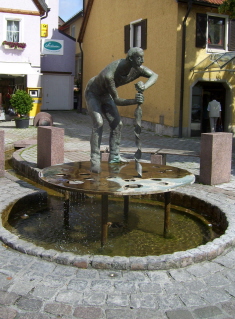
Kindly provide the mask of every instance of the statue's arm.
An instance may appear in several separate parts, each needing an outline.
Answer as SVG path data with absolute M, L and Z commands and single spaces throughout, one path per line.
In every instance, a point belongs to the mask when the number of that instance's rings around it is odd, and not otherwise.
M 143 81 L 141 86 L 141 83 L 140 85 L 140 90 L 143 91 L 147 89 L 151 86 L 156 82 L 158 78 L 158 74 L 157 74 L 148 68 L 143 66 L 140 68 L 141 76 L 148 78 L 148 79 L 143 86 Z M 138 86 L 138 83 L 137 84 Z
M 140 103 L 140 99 L 142 98 L 142 94 L 136 94 L 136 98 L 134 99 L 124 99 L 119 97 L 118 94 L 115 84 L 115 82 L 113 78 L 111 77 L 109 77 L 106 79 L 106 83 L 109 93 L 112 97 L 116 105 L 120 106 L 124 106 L 137 104 Z

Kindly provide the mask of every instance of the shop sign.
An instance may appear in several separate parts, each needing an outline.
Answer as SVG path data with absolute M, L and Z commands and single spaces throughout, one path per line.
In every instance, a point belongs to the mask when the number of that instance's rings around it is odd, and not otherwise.
M 42 41 L 42 54 L 62 55 L 63 55 L 64 43 L 64 41 L 62 40 L 57 40 L 51 39 L 53 40 L 46 39 Z

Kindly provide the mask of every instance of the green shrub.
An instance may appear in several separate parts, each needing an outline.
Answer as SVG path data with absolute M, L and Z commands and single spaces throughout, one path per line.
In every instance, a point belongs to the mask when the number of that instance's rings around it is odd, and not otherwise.
M 32 110 L 33 106 L 33 100 L 32 98 L 26 91 L 22 90 L 18 90 L 11 96 L 10 103 L 11 105 L 20 116 L 20 117 L 24 117 L 28 116 L 28 113 Z

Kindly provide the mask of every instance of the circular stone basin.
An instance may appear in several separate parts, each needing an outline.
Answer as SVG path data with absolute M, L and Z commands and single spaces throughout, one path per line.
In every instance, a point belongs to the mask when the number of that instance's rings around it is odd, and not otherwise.
M 23 199 L 14 205 L 12 209 L 4 214 L 4 227 L 19 238 L 32 243 L 46 250 L 55 250 L 59 252 L 69 252 L 79 255 L 98 255 L 131 257 L 158 256 L 166 254 L 172 254 L 179 251 L 185 251 L 207 243 L 224 233 L 227 226 L 218 224 L 217 219 L 209 206 L 199 200 L 194 200 L 194 206 L 200 207 L 200 213 L 195 209 L 183 208 L 175 205 L 182 201 L 177 193 L 172 193 L 171 223 L 169 235 L 166 239 L 163 235 L 164 218 L 162 194 L 147 196 L 139 198 L 132 197 L 130 201 L 129 217 L 126 222 L 123 218 L 123 202 L 120 197 L 110 198 L 109 229 L 108 243 L 101 249 L 100 244 L 100 196 L 87 196 L 75 201 L 70 201 L 69 225 L 64 223 L 63 198 L 49 196 L 48 202 L 42 201 L 36 201 L 28 195 L 26 206 Z M 187 194 L 182 202 L 187 203 Z

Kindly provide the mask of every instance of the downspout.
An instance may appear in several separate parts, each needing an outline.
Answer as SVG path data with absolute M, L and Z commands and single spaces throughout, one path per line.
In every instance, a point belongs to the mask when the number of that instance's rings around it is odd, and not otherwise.
M 80 90 L 79 107 L 78 112 L 81 113 L 82 113 L 82 108 L 83 96 L 82 98 L 83 90 L 83 57 L 82 40 L 80 39 L 77 41 L 79 42 L 79 46 L 81 54 L 81 77 Z M 84 20 L 85 12 L 85 0 L 83 0 L 83 18 Z
M 51 9 L 49 7 L 48 10 L 47 10 L 45 15 L 41 17 L 41 21 L 42 20 L 48 17 L 48 14 Z
M 192 1 L 194 0 L 188 0 L 188 6 L 187 11 L 182 24 L 182 48 L 181 67 L 181 80 L 180 97 L 180 101 L 179 120 L 179 135 L 180 139 L 182 137 L 183 117 L 183 112 L 184 92 L 184 82 L 185 64 L 186 44 L 186 25 L 187 19 L 191 10 L 192 6 Z
M 82 100 L 83 88 L 83 53 L 82 44 L 83 43 L 79 42 L 79 45 L 81 53 L 81 76 L 80 91 L 79 106 L 78 112 L 81 113 L 82 113 L 82 106 L 83 98 Z
M 89 17 L 93 4 L 94 0 L 88 0 L 88 2 L 85 11 L 85 0 L 83 0 L 83 12 L 84 18 L 83 16 L 83 21 L 78 38 L 77 42 L 79 42 L 79 46 L 81 51 L 81 90 L 80 99 L 79 104 L 80 102 L 79 112 L 82 112 L 82 106 L 83 98 L 82 100 L 83 88 L 83 69 L 84 59 L 84 55 L 82 47 L 83 39 L 88 21 Z

